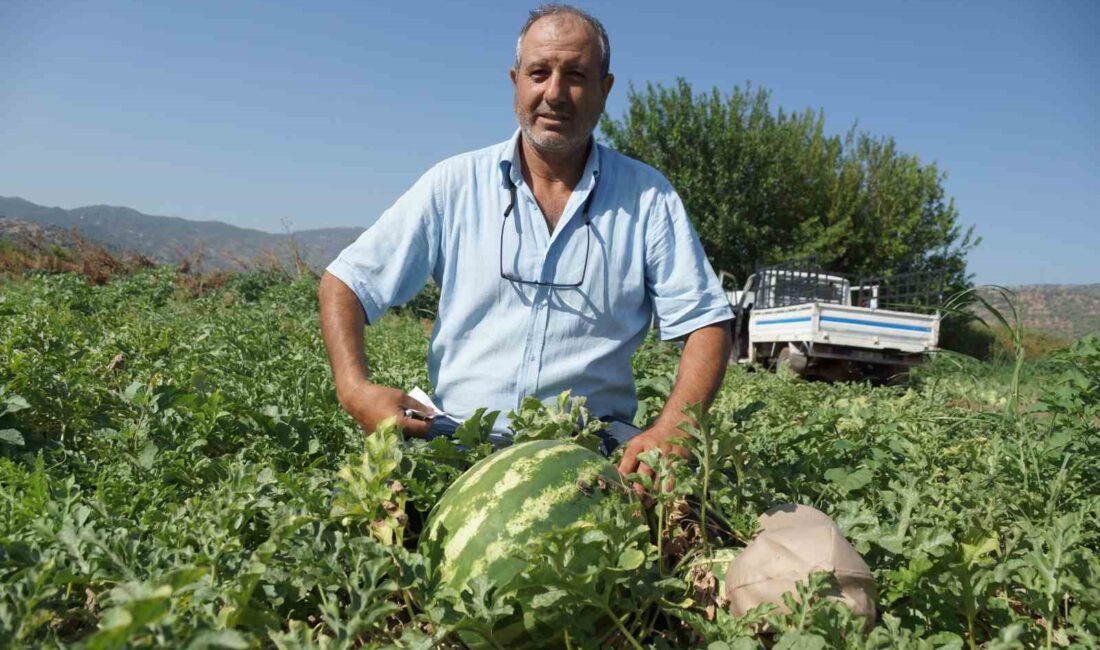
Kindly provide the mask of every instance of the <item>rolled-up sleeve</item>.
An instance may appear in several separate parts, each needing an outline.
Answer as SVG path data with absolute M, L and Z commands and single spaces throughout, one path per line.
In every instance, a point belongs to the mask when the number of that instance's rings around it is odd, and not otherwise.
M 369 323 L 375 323 L 389 308 L 403 304 L 413 298 L 424 287 L 439 258 L 441 227 L 440 169 L 436 167 L 424 175 L 390 208 L 354 242 L 342 251 L 326 270 L 339 279 L 357 295 Z
M 732 310 L 679 197 L 672 188 L 668 188 L 656 202 L 646 233 L 646 282 L 655 313 L 659 336 L 663 340 L 676 339 L 708 325 L 733 318 Z

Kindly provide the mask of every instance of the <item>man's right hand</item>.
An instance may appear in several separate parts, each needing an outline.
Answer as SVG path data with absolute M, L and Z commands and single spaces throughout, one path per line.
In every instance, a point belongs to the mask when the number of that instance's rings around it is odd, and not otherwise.
M 431 416 L 432 411 L 425 405 L 412 398 L 406 392 L 396 389 L 366 381 L 340 392 L 339 400 L 343 408 L 367 431 L 372 433 L 381 422 L 390 417 L 397 416 L 397 423 L 401 426 L 408 437 L 425 437 L 430 426 L 429 422 L 408 418 L 403 415 L 403 408 L 411 408 Z
M 338 278 L 326 272 L 320 281 L 318 295 L 322 333 L 336 385 L 338 399 L 341 405 L 367 432 L 374 432 L 379 423 L 387 418 L 396 416 L 407 436 L 425 437 L 430 423 L 405 417 L 402 408 L 412 408 L 430 415 L 426 406 L 411 398 L 403 391 L 369 382 L 364 350 L 364 337 L 365 313 L 355 293 Z

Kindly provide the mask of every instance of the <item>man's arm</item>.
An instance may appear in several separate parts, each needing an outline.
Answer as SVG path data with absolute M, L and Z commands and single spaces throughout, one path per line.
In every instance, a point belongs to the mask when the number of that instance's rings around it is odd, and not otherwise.
M 669 444 L 669 439 L 687 435 L 677 427 L 682 422 L 689 419 L 682 413 L 683 407 L 700 401 L 705 409 L 709 407 L 723 379 L 731 346 L 730 330 L 726 321 L 702 327 L 688 334 L 682 353 L 674 387 L 660 415 L 650 428 L 629 441 L 618 469 L 624 475 L 637 471 L 654 478 L 654 470 L 636 460 L 639 454 L 656 447 L 667 453 L 675 453 L 687 458 L 689 453 L 684 447 Z
M 335 381 L 338 400 L 343 408 L 369 432 L 373 432 L 380 421 L 395 415 L 408 436 L 423 437 L 429 428 L 427 423 L 401 416 L 401 408 L 406 407 L 428 412 L 427 407 L 408 396 L 403 390 L 379 385 L 369 381 L 364 345 L 364 331 L 366 320 L 362 305 L 354 292 L 333 274 L 326 272 L 321 279 L 318 293 L 322 333 Z

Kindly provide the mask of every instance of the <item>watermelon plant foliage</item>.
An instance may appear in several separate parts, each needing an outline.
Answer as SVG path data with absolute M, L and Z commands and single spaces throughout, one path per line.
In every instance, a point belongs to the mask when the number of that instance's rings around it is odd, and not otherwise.
M 177 293 L 172 269 L 154 268 L 95 287 L 76 275 L 32 275 L 0 284 L 0 647 L 358 648 L 363 647 L 460 647 L 464 640 L 507 648 L 506 630 L 520 611 L 533 629 L 553 620 L 560 644 L 575 647 L 772 647 L 929 648 L 1095 647 L 1100 641 L 1100 525 L 1100 339 L 1086 338 L 1054 360 L 1005 369 L 945 354 L 901 387 L 808 383 L 789 377 L 731 368 L 712 410 L 683 432 L 692 462 L 645 456 L 670 488 L 646 508 L 624 503 L 597 508 L 591 518 L 535 535 L 514 550 L 517 572 L 503 583 L 478 574 L 456 590 L 429 592 L 434 567 L 417 548 L 428 514 L 458 477 L 493 451 L 486 436 L 498 414 L 481 412 L 459 431 L 459 440 L 405 441 L 392 425 L 368 437 L 338 408 L 318 329 L 315 281 L 242 275 L 199 295 Z M 871 628 L 825 598 L 830 576 L 816 574 L 790 596 L 790 614 L 765 606 L 740 619 L 727 614 L 706 560 L 721 549 L 737 549 L 751 538 L 757 514 L 782 501 L 810 504 L 829 513 L 872 567 L 879 587 L 879 617 Z M 376 380 L 398 387 L 427 386 L 425 324 L 413 313 L 395 313 L 370 329 L 368 353 Z M 593 442 L 595 424 L 578 401 L 566 396 L 549 406 L 529 401 L 514 416 L 524 440 Z M 635 359 L 643 423 L 657 414 L 675 374 L 676 348 L 649 340 Z M 560 613 L 599 609 L 603 623 Z

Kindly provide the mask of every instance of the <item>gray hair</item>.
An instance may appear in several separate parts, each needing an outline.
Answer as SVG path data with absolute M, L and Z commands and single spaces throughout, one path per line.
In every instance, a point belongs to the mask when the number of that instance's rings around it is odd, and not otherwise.
M 541 5 L 530 12 L 528 19 L 521 30 L 517 41 L 513 68 L 518 70 L 520 66 L 522 41 L 533 24 L 544 17 L 570 15 L 582 20 L 597 34 L 600 48 L 600 68 L 602 77 L 608 76 L 610 69 L 610 47 L 608 35 L 602 23 L 588 12 L 568 4 L 551 3 Z

